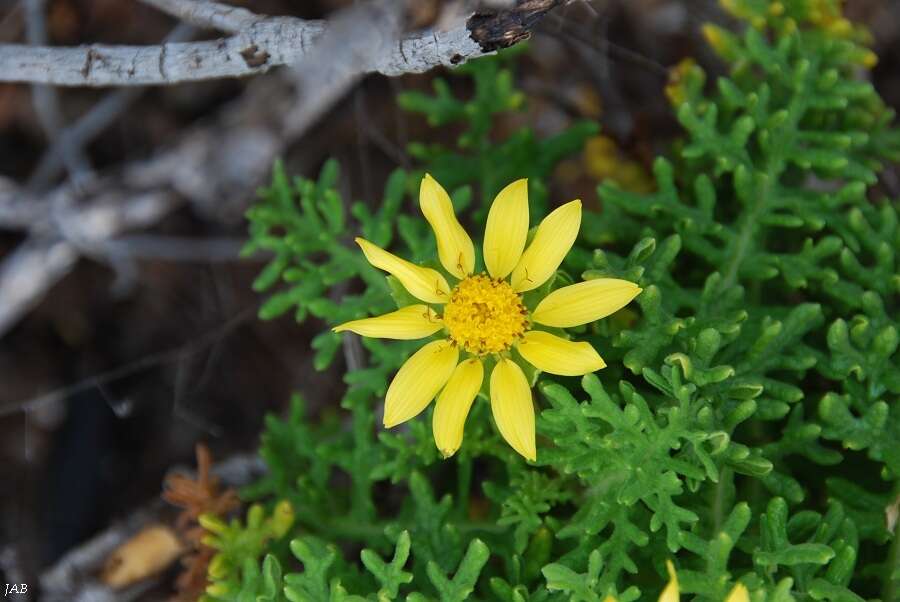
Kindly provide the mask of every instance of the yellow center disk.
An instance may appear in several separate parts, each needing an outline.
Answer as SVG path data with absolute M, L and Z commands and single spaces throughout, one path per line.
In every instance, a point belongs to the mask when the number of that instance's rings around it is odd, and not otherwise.
M 528 326 L 527 312 L 520 297 L 506 281 L 493 279 L 483 274 L 465 278 L 452 290 L 450 300 L 444 307 L 443 322 L 449 333 L 450 339 L 467 351 L 476 355 L 483 355 L 508 350 L 516 340 L 522 337 Z

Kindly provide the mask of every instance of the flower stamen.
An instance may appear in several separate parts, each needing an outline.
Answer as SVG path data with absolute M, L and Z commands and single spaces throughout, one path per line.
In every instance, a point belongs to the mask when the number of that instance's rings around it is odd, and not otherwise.
M 528 327 L 528 313 L 523 304 L 521 298 L 508 283 L 500 279 L 493 279 L 484 274 L 464 278 L 451 292 L 450 300 L 445 306 L 443 319 L 451 340 L 470 353 L 480 356 L 505 351 L 521 338 Z

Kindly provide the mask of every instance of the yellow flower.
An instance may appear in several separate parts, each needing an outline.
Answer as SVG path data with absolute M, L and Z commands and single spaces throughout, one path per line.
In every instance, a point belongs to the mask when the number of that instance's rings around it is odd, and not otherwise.
M 564 328 L 585 324 L 612 314 L 627 304 L 643 290 L 632 282 L 616 279 L 598 279 L 577 283 L 549 293 L 529 312 L 522 294 L 539 287 L 553 277 L 577 237 L 581 219 L 581 201 L 575 200 L 554 210 L 539 225 L 526 249 L 529 227 L 527 180 L 514 181 L 497 195 L 488 214 L 483 249 L 486 272 L 475 273 L 476 255 L 473 242 L 457 220 L 448 193 L 427 173 L 420 186 L 420 208 L 435 233 L 440 262 L 447 274 L 408 262 L 361 238 L 355 239 L 372 265 L 393 275 L 411 295 L 423 302 L 377 317 L 351 321 L 335 327 L 334 332 L 351 331 L 364 336 L 395 339 L 421 339 L 443 330 L 445 337 L 428 343 L 410 357 L 395 376 L 386 393 L 384 426 L 393 427 L 418 415 L 437 397 L 433 420 L 435 443 L 444 457 L 452 456 L 462 444 L 464 424 L 472 404 L 483 386 L 485 367 L 490 367 L 489 388 L 492 412 L 499 432 L 515 450 L 529 460 L 536 460 L 535 416 L 529 383 L 511 350 L 541 371 L 562 375 L 582 375 L 605 367 L 604 361 L 588 343 L 566 340 L 539 327 Z
M 679 602 L 680 597 L 679 592 L 679 586 L 676 572 L 673 564 L 670 560 L 666 560 L 666 566 L 670 580 L 660 595 L 659 602 Z
M 727 596 L 725 602 L 749 602 L 749 594 L 746 586 L 741 583 L 737 583 Z

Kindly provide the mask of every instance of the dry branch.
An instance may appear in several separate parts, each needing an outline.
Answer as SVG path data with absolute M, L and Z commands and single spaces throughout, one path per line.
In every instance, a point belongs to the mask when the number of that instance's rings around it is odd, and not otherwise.
M 44 46 L 0 45 L 0 81 L 41 83 L 66 86 L 165 85 L 194 81 L 247 76 L 265 72 L 276 66 L 297 64 L 305 57 L 326 29 L 324 23 L 281 17 L 269 17 L 251 24 L 232 37 L 210 41 L 172 43 L 153 46 L 117 46 L 93 45 L 74 48 L 60 48 Z M 373 57 L 366 70 L 391 75 L 425 71 L 439 65 L 452 65 L 485 53 L 470 37 L 465 26 L 446 32 L 429 31 L 395 41 L 385 52 Z
M 11 45 L 0 45 L 0 81 L 41 83 L 66 86 L 163 85 L 220 78 L 239 77 L 265 72 L 271 67 L 299 61 L 323 30 L 324 24 L 286 19 L 270 18 L 252 25 L 233 37 L 209 41 L 172 43 L 150 46 L 110 46 L 96 44 L 78 47 L 62 47 Z
M 183 0 L 144 0 L 149 4 L 188 22 L 232 32 L 233 36 L 217 40 L 142 46 L 113 46 L 96 44 L 78 47 L 27 46 L 14 44 L 0 45 L 0 81 L 38 83 L 66 86 L 102 86 L 163 85 L 194 81 L 254 75 L 282 65 L 295 65 L 304 59 L 328 27 L 325 23 L 286 17 L 269 17 L 214 2 Z M 440 65 L 451 66 L 513 44 L 528 36 L 537 19 L 564 0 L 521 0 L 512 9 L 476 14 L 467 22 L 447 31 L 428 30 L 393 39 L 390 44 L 368 53 L 360 72 L 377 72 L 387 75 L 426 71 Z
M 58 94 L 54 88 L 44 85 L 31 85 L 31 92 L 32 102 L 42 129 L 49 140 L 54 139 L 64 124 Z M 47 40 L 45 17 L 46 0 L 26 0 L 24 3 L 27 41 L 32 45 L 45 44 Z M 75 147 L 67 146 L 60 149 L 59 155 L 71 178 L 76 181 L 91 170 L 90 164 L 80 149 Z
M 182 0 L 141 0 L 146 4 L 155 8 L 191 25 L 216 29 L 230 33 L 237 33 L 251 26 L 264 18 L 246 9 L 204 0 L 196 0 L 189 2 Z
M 82 149 L 100 134 L 140 97 L 144 89 L 137 87 L 128 87 L 111 92 L 84 114 L 78 118 L 76 122 L 59 131 L 53 138 L 49 147 L 45 150 L 44 155 L 33 170 L 27 184 L 28 190 L 42 190 L 57 176 L 64 163 L 66 153 Z M 191 25 L 180 23 L 166 36 L 165 43 L 188 40 L 195 30 Z M 34 86 L 44 88 L 47 86 Z
M 11 182 L 0 179 L 0 227 L 27 230 L 32 236 L 5 258 L 0 269 L 0 337 L 73 267 L 79 256 L 88 256 L 116 266 L 130 261 L 111 241 L 128 230 L 149 227 L 187 200 L 198 213 L 238 215 L 260 180 L 266 176 L 274 159 L 350 89 L 363 73 L 375 71 L 391 74 L 425 70 L 440 64 L 455 64 L 520 40 L 538 18 L 563 0 L 520 0 L 514 9 L 476 15 L 477 31 L 471 36 L 467 25 L 443 33 L 429 32 L 400 39 L 402 16 L 396 2 L 383 0 L 353 5 L 328 24 L 285 18 L 257 19 L 240 34 L 217 42 L 166 44 L 161 47 L 132 48 L 127 58 L 116 64 L 111 55 L 90 55 L 98 48 L 76 49 L 34 48 L 45 62 L 34 62 L 17 78 L 57 76 L 72 84 L 171 83 L 214 73 L 252 74 L 277 64 L 296 63 L 288 77 L 256 79 L 238 100 L 223 109 L 215 120 L 187 131 L 172 148 L 77 186 L 65 184 L 45 196 L 31 196 Z M 52 67 L 46 61 L 59 62 L 58 52 L 82 52 L 89 64 L 73 72 Z M 155 5 L 214 5 L 183 0 L 148 0 Z M 3 53 L 11 47 L 0 45 L 0 81 L 11 71 Z M 193 60 L 198 48 L 206 48 L 215 61 Z M 275 48 L 290 39 L 290 60 Z M 236 13 L 240 19 L 252 19 L 245 13 Z M 188 62 L 179 66 L 176 56 Z M 196 20 L 212 19 L 210 13 Z

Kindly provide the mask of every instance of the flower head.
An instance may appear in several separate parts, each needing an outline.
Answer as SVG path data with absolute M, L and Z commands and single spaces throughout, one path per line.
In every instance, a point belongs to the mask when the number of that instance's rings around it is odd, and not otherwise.
M 413 264 L 361 238 L 355 239 L 372 265 L 393 275 L 422 304 L 414 304 L 379 317 L 356 320 L 335 327 L 334 332 L 351 331 L 364 336 L 397 339 L 422 339 L 443 331 L 443 338 L 427 343 L 409 358 L 391 382 L 386 395 L 384 425 L 390 428 L 418 415 L 437 397 L 432 426 L 436 444 L 443 456 L 450 457 L 461 445 L 465 420 L 489 370 L 489 393 L 493 416 L 501 435 L 518 453 L 531 460 L 536 460 L 535 417 L 530 386 L 519 362 L 527 362 L 542 371 L 560 375 L 583 375 L 605 367 L 604 361 L 589 343 L 572 341 L 545 330 L 582 325 L 610 315 L 630 302 L 642 291 L 635 283 L 618 279 L 596 279 L 565 286 L 546 295 L 531 309 L 522 294 L 542 286 L 553 276 L 574 243 L 581 223 L 581 201 L 575 200 L 556 209 L 539 224 L 527 249 L 529 226 L 527 180 L 517 180 L 499 192 L 489 211 L 483 246 L 484 272 L 476 273 L 476 248 L 457 219 L 448 193 L 427 173 L 420 186 L 420 208 L 435 233 L 440 262 L 446 273 Z

